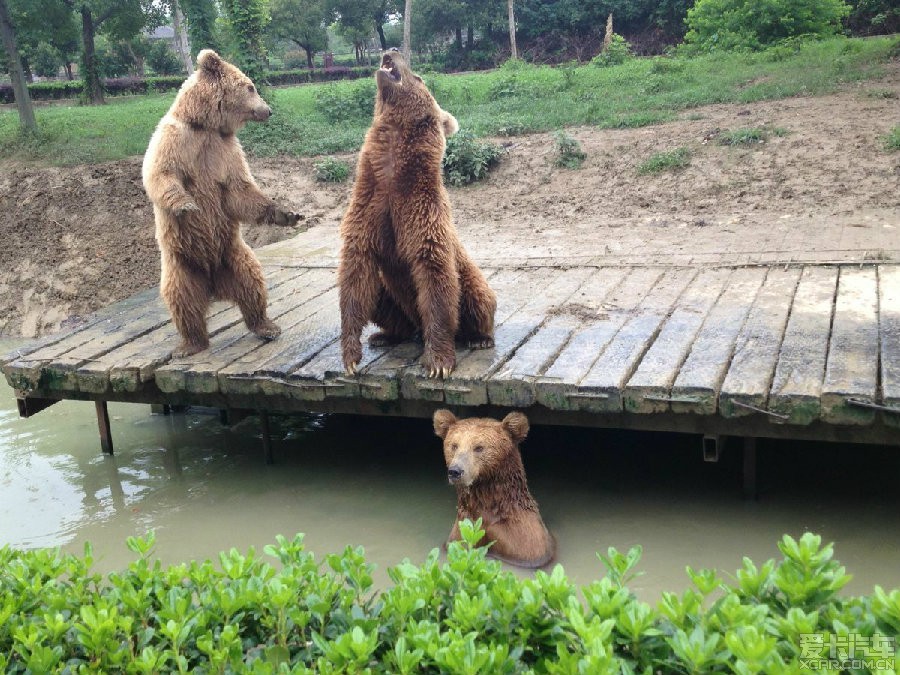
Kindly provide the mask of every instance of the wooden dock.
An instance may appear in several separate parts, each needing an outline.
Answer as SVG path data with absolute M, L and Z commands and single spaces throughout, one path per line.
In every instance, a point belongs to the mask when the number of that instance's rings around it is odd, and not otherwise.
M 290 256 L 283 246 L 277 254 L 262 257 L 268 281 L 270 314 L 285 331 L 279 339 L 266 344 L 247 332 L 235 307 L 215 305 L 210 314 L 211 349 L 190 358 L 170 358 L 178 336 L 154 288 L 102 310 L 78 327 L 26 345 L 2 358 L 2 371 L 16 392 L 22 415 L 31 415 L 59 399 L 205 405 L 233 411 L 313 411 L 426 416 L 439 406 L 452 406 L 464 414 L 492 412 L 491 408 L 525 408 L 535 422 L 701 433 L 710 436 L 772 437 L 900 444 L 900 264 L 662 265 L 658 266 L 534 264 L 483 267 L 498 298 L 495 349 L 458 351 L 458 366 L 447 381 L 428 379 L 418 360 L 422 345 L 411 343 L 380 349 L 365 347 L 358 377 L 344 376 L 340 358 L 338 297 L 334 252 Z

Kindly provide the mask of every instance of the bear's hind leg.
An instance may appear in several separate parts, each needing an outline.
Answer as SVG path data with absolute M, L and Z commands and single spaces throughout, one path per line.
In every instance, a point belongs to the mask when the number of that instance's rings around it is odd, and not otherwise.
M 265 280 L 260 263 L 253 252 L 245 242 L 238 241 L 215 278 L 215 291 L 220 298 L 231 301 L 238 305 L 248 329 L 263 340 L 272 340 L 280 335 L 281 329 L 267 317 L 267 293 Z
M 496 309 L 496 297 L 480 270 L 464 251 L 460 250 L 458 254 L 458 265 L 460 281 L 460 321 L 457 339 L 468 347 L 474 349 L 490 348 L 494 346 L 494 317 Z
M 380 347 L 389 346 L 413 339 L 417 331 L 416 327 L 406 314 L 383 287 L 379 294 L 372 320 L 382 330 L 370 336 L 368 341 L 371 346 Z
M 174 323 L 181 338 L 181 342 L 172 352 L 173 359 L 195 354 L 210 347 L 206 321 L 206 312 L 209 305 L 211 294 L 208 279 L 206 275 L 173 258 L 164 257 L 162 263 L 161 296 L 169 309 Z

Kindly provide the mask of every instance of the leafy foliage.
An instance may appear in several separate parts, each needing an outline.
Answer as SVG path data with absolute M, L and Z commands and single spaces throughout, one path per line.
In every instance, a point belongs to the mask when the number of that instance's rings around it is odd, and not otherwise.
M 148 64 L 157 75 L 164 76 L 174 75 L 183 72 L 184 69 L 181 61 L 175 53 L 164 40 L 157 40 L 149 47 L 146 59 Z
M 614 33 L 607 48 L 601 52 L 591 60 L 592 65 L 603 67 L 619 65 L 632 57 L 632 52 L 631 47 L 624 37 Z
M 673 150 L 657 153 L 653 155 L 638 166 L 638 174 L 653 174 L 662 172 L 668 170 L 676 170 L 681 169 L 689 165 L 691 160 L 691 152 L 688 148 L 682 147 Z
M 464 186 L 484 178 L 493 166 L 498 162 L 503 152 L 502 148 L 494 144 L 478 141 L 469 130 L 463 130 L 448 139 L 443 164 L 444 175 L 449 184 L 455 186 Z
M 883 139 L 883 145 L 886 151 L 896 151 L 900 150 L 900 125 L 895 125 L 887 135 Z
M 314 164 L 315 174 L 316 180 L 322 182 L 342 182 L 346 181 L 350 173 L 350 168 L 347 162 L 333 157 L 327 157 Z
M 850 13 L 850 7 L 842 0 L 699 0 L 687 13 L 688 33 L 684 36 L 687 48 L 701 51 L 724 50 L 757 50 L 786 39 L 807 36 L 821 38 L 834 35 L 841 30 L 841 22 Z
M 270 20 L 269 9 L 267 0 L 223 0 L 222 5 L 237 46 L 236 61 L 239 66 L 249 78 L 258 84 L 262 82 L 266 63 L 265 32 Z
M 444 562 L 436 548 L 420 566 L 405 561 L 387 571 L 393 585 L 379 593 L 373 589 L 372 568 L 359 547 L 318 559 L 304 548 L 302 534 L 265 547 L 270 563 L 253 550 L 220 552 L 218 566 L 207 560 L 164 567 L 152 557 L 155 536 L 129 537 L 126 544 L 138 557 L 126 570 L 103 577 L 92 571 L 93 554 L 89 544 L 81 557 L 50 550 L 19 551 L 0 547 L 0 668 L 12 672 L 181 672 L 408 673 L 431 672 L 478 673 L 801 673 L 801 634 L 818 633 L 825 642 L 850 634 L 895 636 L 900 630 L 900 589 L 888 591 L 876 586 L 872 596 L 841 598 L 837 593 L 850 579 L 821 538 L 807 532 L 798 541 L 785 534 L 778 546 L 784 558 L 757 566 L 746 557 L 730 584 L 711 570 L 686 570 L 693 585 L 681 594 L 665 592 L 655 606 L 639 600 L 627 587 L 641 556 L 640 547 L 599 557 L 608 570 L 605 576 L 579 589 L 568 581 L 561 566 L 523 578 L 486 559 L 484 549 L 473 546 L 484 533 L 479 523 L 462 522 L 463 541 L 450 544 Z
M 554 134 L 556 154 L 557 154 L 554 162 L 556 166 L 572 169 L 577 169 L 581 167 L 587 155 L 583 150 L 578 140 L 568 135 L 564 131 L 560 130 Z

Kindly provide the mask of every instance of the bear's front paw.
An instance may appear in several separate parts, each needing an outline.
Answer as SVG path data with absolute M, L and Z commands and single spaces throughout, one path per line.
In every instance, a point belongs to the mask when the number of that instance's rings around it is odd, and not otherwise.
M 280 209 L 276 209 L 274 213 L 273 221 L 275 225 L 284 226 L 293 226 L 306 217 L 302 215 L 291 211 L 284 211 Z
M 362 357 L 362 350 L 361 345 L 358 341 L 354 344 L 343 344 L 342 349 L 342 357 L 345 370 L 347 375 L 356 375 L 358 367 Z
M 281 334 L 281 328 L 271 321 L 266 321 L 258 326 L 251 328 L 251 331 L 260 338 L 268 341 L 273 340 Z
M 190 356 L 203 351 L 208 348 L 209 344 L 208 342 L 202 343 L 183 340 L 172 352 L 172 358 L 180 358 Z
M 428 378 L 448 378 L 456 364 L 455 353 L 451 352 L 445 355 L 439 355 L 427 348 L 422 357 L 422 365 L 428 372 Z
M 175 208 L 174 213 L 176 217 L 180 217 L 190 212 L 196 212 L 200 211 L 200 208 L 194 201 L 190 200 L 181 204 Z

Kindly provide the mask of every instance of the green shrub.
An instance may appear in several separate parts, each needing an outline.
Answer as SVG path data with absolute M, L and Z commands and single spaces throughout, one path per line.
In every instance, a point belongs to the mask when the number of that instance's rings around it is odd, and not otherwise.
M 393 585 L 379 593 L 373 589 L 372 568 L 359 547 L 318 559 L 304 548 L 302 535 L 264 547 L 270 563 L 253 552 L 221 552 L 218 567 L 208 560 L 164 567 L 152 558 L 153 536 L 128 539 L 128 547 L 139 556 L 126 570 L 103 577 L 91 570 L 93 555 L 88 544 L 83 557 L 47 550 L 21 551 L 0 547 L 0 669 L 13 672 L 382 673 L 803 673 L 802 659 L 820 659 L 855 634 L 883 647 L 885 663 L 897 660 L 890 638 L 900 633 L 900 589 L 888 591 L 876 586 L 871 596 L 841 598 L 837 593 L 851 578 L 833 557 L 833 547 L 809 532 L 797 540 L 785 535 L 778 545 L 782 558 L 757 565 L 747 558 L 729 582 L 712 570 L 686 568 L 692 586 L 680 594 L 665 592 L 654 605 L 640 600 L 628 589 L 641 555 L 640 547 L 599 556 L 607 574 L 580 589 L 568 581 L 561 566 L 523 578 L 484 558 L 486 549 L 473 547 L 485 531 L 467 520 L 459 527 L 465 541 L 449 545 L 445 562 L 436 548 L 420 566 L 405 561 L 387 571 Z
M 340 84 L 322 87 L 317 93 L 315 104 L 316 110 L 326 119 L 333 122 L 343 122 L 370 118 L 373 114 L 376 85 L 373 78 L 349 84 Z
M 344 182 L 348 177 L 350 173 L 350 168 L 347 162 L 333 157 L 327 157 L 314 164 L 316 180 L 320 182 Z
M 671 151 L 656 153 L 638 166 L 638 173 L 643 175 L 659 173 L 663 171 L 682 169 L 690 164 L 692 154 L 689 148 L 680 147 Z
M 156 75 L 166 76 L 179 74 L 184 72 L 184 67 L 181 61 L 165 40 L 156 40 L 149 48 L 146 59 L 148 64 L 153 70 Z
M 576 169 L 580 168 L 586 158 L 586 154 L 580 145 L 579 141 L 560 130 L 555 133 L 555 146 L 557 155 L 554 162 L 555 166 L 572 169 Z
M 883 137 L 883 143 L 884 149 L 890 152 L 900 150 L 900 125 L 895 125 L 887 135 Z
M 462 186 L 483 179 L 491 169 L 499 160 L 503 152 L 502 148 L 494 144 L 478 141 L 468 130 L 463 130 L 448 139 L 443 164 L 444 175 L 449 184 L 455 186 Z
M 687 48 L 699 51 L 728 50 L 757 50 L 786 39 L 807 36 L 818 38 L 828 37 L 840 32 L 843 19 L 850 13 L 850 6 L 843 0 L 699 0 L 688 10 L 686 22 L 688 29 L 684 39 Z
M 772 135 L 781 137 L 787 135 L 788 130 L 778 127 L 771 128 L 763 127 L 745 128 L 729 131 L 720 132 L 717 137 L 717 142 L 721 145 L 733 146 L 740 145 L 750 145 L 759 143 L 763 143 Z
M 613 33 L 609 46 L 594 57 L 591 61 L 592 65 L 603 67 L 619 65 L 625 62 L 633 56 L 632 49 L 630 45 L 623 36 Z

